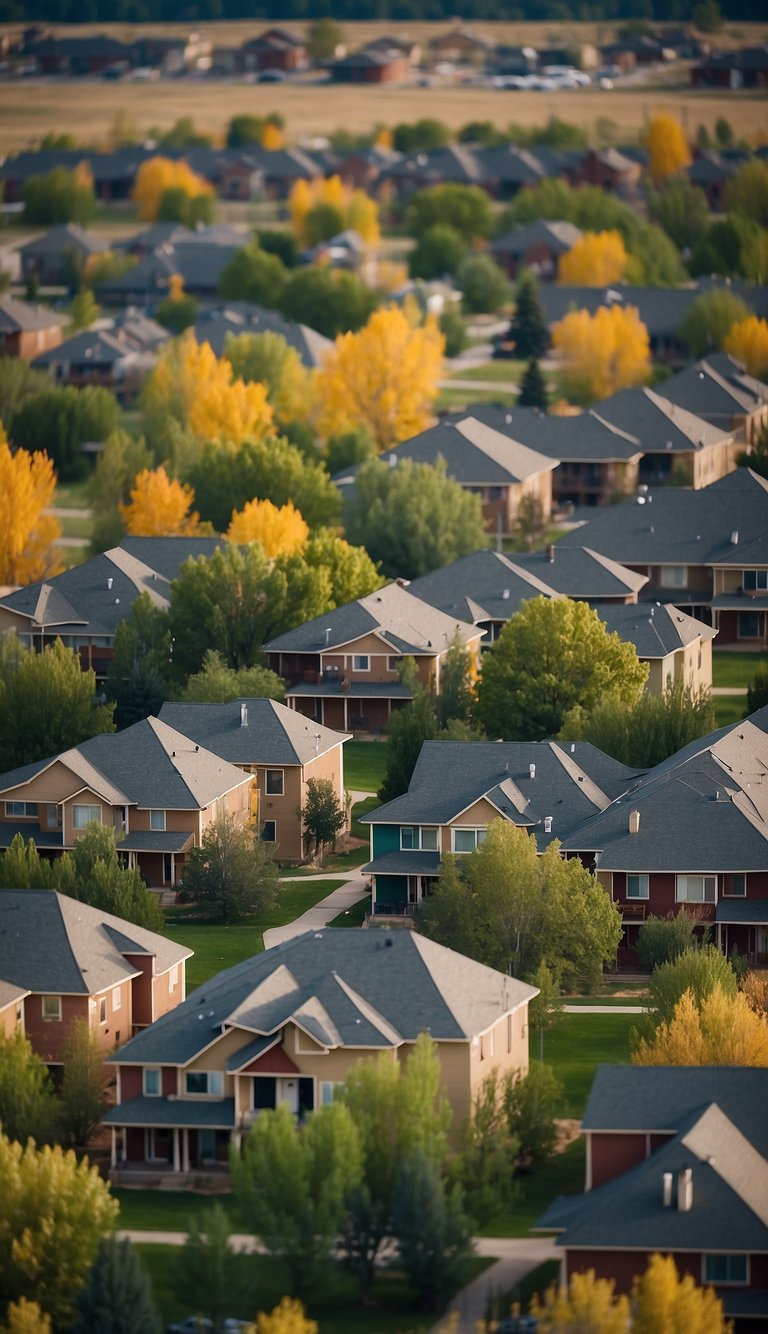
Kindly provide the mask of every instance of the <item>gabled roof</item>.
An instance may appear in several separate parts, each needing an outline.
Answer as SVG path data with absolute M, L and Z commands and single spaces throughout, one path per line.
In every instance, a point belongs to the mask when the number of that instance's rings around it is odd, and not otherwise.
M 749 1067 L 700 1066 L 696 1067 L 616 1065 L 600 1064 L 597 1068 L 581 1124 L 584 1131 L 676 1132 L 688 1118 L 699 1113 L 715 1100 L 721 1109 L 762 1154 L 768 1155 L 768 1118 L 763 1114 L 768 1098 L 768 1070 Z
M 589 462 L 629 461 L 639 459 L 643 448 L 636 436 L 605 421 L 592 409 L 574 416 L 561 416 L 526 407 L 507 410 L 489 405 L 479 405 L 473 411 L 476 418 L 492 427 L 502 435 L 519 442 L 556 463 L 568 461 Z
M 722 354 L 705 358 L 683 369 L 663 383 L 664 395 L 671 402 L 696 414 L 725 432 L 730 430 L 732 419 L 755 411 L 768 402 L 768 386 L 746 375 L 740 364 Z
M 483 484 L 517 484 L 542 473 L 552 471 L 555 466 L 551 459 L 522 444 L 509 433 L 504 434 L 472 415 L 444 420 L 418 435 L 401 443 L 384 458 L 392 467 L 403 460 L 434 465 L 442 458 L 445 462 L 448 474 L 462 485 Z M 356 466 L 333 478 L 339 486 L 348 485 L 358 471 Z
M 543 245 L 556 254 L 563 254 L 568 252 L 583 234 L 581 229 L 574 224 L 566 221 L 543 219 L 536 219 L 526 225 L 520 226 L 496 238 L 491 244 L 490 251 L 507 255 L 520 256 L 525 255 L 533 245 Z
M 47 305 L 27 302 L 16 298 L 8 293 L 2 293 L 0 297 L 0 333 L 11 334 L 19 332 L 34 331 L 66 325 L 67 318 Z
M 124 957 L 130 954 L 154 956 L 157 974 L 192 955 L 192 951 L 158 934 L 54 891 L 0 889 L 0 979 L 33 992 L 92 995 L 137 975 L 137 968 Z
M 43 353 L 34 359 L 33 366 L 38 369 L 44 369 L 65 363 L 106 367 L 111 368 L 128 359 L 135 358 L 135 352 L 109 331 L 94 329 L 87 329 L 62 342 L 59 346 Z
M 697 450 L 730 439 L 733 433 L 726 427 L 715 426 L 650 388 L 627 388 L 600 402 L 594 410 L 595 415 L 601 420 L 634 436 L 640 443 L 645 453 L 673 452 Z
M 326 754 L 347 739 L 345 734 L 334 731 L 271 699 L 250 697 L 236 700 L 230 703 L 164 703 L 160 712 L 159 719 L 232 764 L 303 765 L 320 755 Z M 246 722 L 241 721 L 244 708 Z
M 716 636 L 716 630 L 670 604 L 657 606 L 645 604 L 630 605 L 598 604 L 595 609 L 610 633 L 616 632 L 623 641 L 633 643 L 640 658 L 644 660 L 663 659 L 698 639 L 711 640 Z
M 478 638 L 480 633 L 473 626 L 442 613 L 413 595 L 409 590 L 394 582 L 354 602 L 348 603 L 283 634 L 264 646 L 268 652 L 304 653 L 316 654 L 335 649 L 367 634 L 379 633 L 384 651 L 389 646 L 395 653 L 435 655 L 443 652 L 457 633 L 464 644 Z
M 320 366 L 332 345 L 331 340 L 306 325 L 287 320 L 277 312 L 248 302 L 229 302 L 223 305 L 209 307 L 201 312 L 192 329 L 198 342 L 208 342 L 218 357 L 223 354 L 227 335 L 256 334 L 271 332 L 282 336 L 298 353 L 304 365 L 311 369 Z
M 638 593 L 648 583 L 648 578 L 586 546 L 569 545 L 565 548 L 552 543 L 545 551 L 516 553 L 511 558 L 517 566 L 537 576 L 563 595 L 592 602 Z
M 72 251 L 78 251 L 87 254 L 97 253 L 109 248 L 107 241 L 75 223 L 67 223 L 53 226 L 43 235 L 19 247 L 19 253 L 23 256 L 52 255 L 63 255 Z
M 537 993 L 536 989 L 458 954 L 412 932 L 332 931 L 304 934 L 222 972 L 204 984 L 184 1002 L 124 1045 L 113 1059 L 118 1062 L 187 1064 L 223 1032 L 242 1027 L 244 1060 L 251 1054 L 254 1039 L 278 1033 L 289 1021 L 297 1024 L 315 1041 L 329 1050 L 340 1047 L 392 1049 L 413 1041 L 425 1030 L 436 1040 L 465 1041 L 486 1030 L 503 1015 L 528 1003 Z

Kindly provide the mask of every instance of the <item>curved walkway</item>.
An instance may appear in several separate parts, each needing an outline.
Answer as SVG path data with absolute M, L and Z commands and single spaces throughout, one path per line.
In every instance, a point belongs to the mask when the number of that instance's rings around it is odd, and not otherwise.
M 505 1294 L 532 1270 L 547 1260 L 562 1258 L 552 1238 L 475 1238 L 476 1252 L 482 1256 L 497 1257 L 495 1262 L 454 1297 L 442 1318 L 433 1327 L 432 1334 L 445 1334 L 446 1327 L 453 1329 L 448 1323 L 454 1313 L 458 1314 L 457 1334 L 475 1334 L 479 1323 L 485 1320 L 489 1302 Z M 499 1312 L 499 1316 L 505 1316 L 508 1312 Z
M 344 883 L 292 922 L 265 931 L 263 935 L 265 949 L 269 949 L 306 932 L 321 929 L 342 912 L 347 911 L 366 894 L 365 878 L 360 870 L 356 870 Z M 325 876 L 294 878 L 302 881 L 331 878 L 331 874 L 327 872 Z

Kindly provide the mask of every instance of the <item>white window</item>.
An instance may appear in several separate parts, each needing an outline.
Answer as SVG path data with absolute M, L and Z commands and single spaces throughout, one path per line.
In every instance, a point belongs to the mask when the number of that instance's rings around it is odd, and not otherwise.
M 44 995 L 42 998 L 42 1016 L 44 1020 L 53 1021 L 61 1021 L 62 1016 L 60 996 Z
M 107 1006 L 106 997 L 99 997 L 99 1023 L 102 1024 L 106 1023 L 107 1015 Z
M 659 576 L 660 586 L 664 588 L 683 588 L 687 586 L 688 578 L 687 567 L 683 566 L 661 566 Z
M 284 793 L 284 771 L 281 769 L 267 769 L 265 773 L 265 791 L 267 796 L 282 796 Z
M 150 830 L 155 831 L 166 831 L 166 811 L 163 809 L 152 809 L 150 812 Z
M 101 823 L 101 807 L 96 805 L 73 804 L 73 827 L 76 829 L 85 829 L 91 822 Z
M 470 829 L 454 828 L 452 832 L 452 850 L 456 853 L 469 853 L 474 852 L 481 842 L 485 839 L 487 832 L 486 828 L 478 829 Z
M 369 655 L 361 654 L 352 656 L 352 667 L 354 671 L 367 672 L 370 670 L 370 659 Z
M 174 964 L 170 971 L 169 980 L 169 991 L 174 991 L 178 983 L 179 969 L 178 964 Z
M 161 1092 L 161 1073 L 159 1068 L 154 1068 L 148 1067 L 143 1069 L 143 1092 L 145 1096 L 152 1097 L 160 1096 Z
M 7 817 L 38 817 L 38 803 L 34 802 L 18 801 L 6 801 L 5 805 Z
M 115 987 L 112 992 L 112 1006 L 113 1012 L 120 1010 L 122 997 L 121 991 L 121 987 Z
M 768 570 L 743 570 L 743 587 L 745 591 L 768 591 Z
M 703 1282 L 709 1284 L 723 1284 L 746 1285 L 749 1281 L 749 1266 L 747 1254 L 704 1254 L 703 1259 Z
M 436 827 L 405 826 L 401 828 L 401 850 L 412 850 L 437 851 L 438 847 L 437 837 L 438 831 Z
M 214 1071 L 212 1072 L 186 1072 L 186 1093 L 194 1095 L 223 1096 L 223 1072 Z
M 320 1081 L 320 1106 L 326 1106 L 334 1102 L 336 1091 L 342 1085 L 337 1081 Z
M 676 901 L 694 903 L 716 903 L 716 875 L 677 875 L 676 880 Z
M 626 882 L 626 896 L 628 900 L 647 900 L 649 897 L 649 876 L 646 874 L 628 874 Z
M 746 897 L 746 878 L 745 874 L 727 874 L 724 878 L 723 895 L 730 897 Z

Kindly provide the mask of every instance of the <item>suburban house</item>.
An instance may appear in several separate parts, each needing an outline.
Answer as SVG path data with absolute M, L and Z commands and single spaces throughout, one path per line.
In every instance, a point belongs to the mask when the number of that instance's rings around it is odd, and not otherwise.
M 337 608 L 282 635 L 265 645 L 268 666 L 287 681 L 287 703 L 307 717 L 345 732 L 384 730 L 392 711 L 413 697 L 412 687 L 400 677 L 404 657 L 414 659 L 418 680 L 440 692 L 440 667 L 456 635 L 477 664 L 482 630 L 441 612 L 418 598 L 396 581 L 356 601 Z
M 558 553 L 573 545 L 584 545 L 648 577 L 640 601 L 671 602 L 719 630 L 719 643 L 758 647 L 768 642 L 768 481 L 746 468 L 738 468 L 710 486 L 698 491 L 666 487 L 600 510 L 584 525 L 564 535 L 557 544 Z
M 642 164 L 626 152 L 612 146 L 602 149 L 588 149 L 567 174 L 570 184 L 595 186 L 607 191 L 631 196 L 637 192 L 642 176 Z
M 206 828 L 217 815 L 228 812 L 243 824 L 258 813 L 253 778 L 157 719 L 149 717 L 116 734 L 101 734 L 53 757 L 29 764 L 0 775 L 0 848 L 7 848 L 17 834 L 34 841 L 39 851 L 53 858 L 71 847 L 92 822 L 114 829 L 121 856 L 129 866 L 137 867 L 150 888 L 173 888 L 180 877 L 190 848 L 199 846 Z
M 35 369 L 48 371 L 57 384 L 79 387 L 102 386 L 109 388 L 123 403 L 135 400 L 144 379 L 157 362 L 156 351 L 139 351 L 117 332 L 95 328 L 82 331 L 53 349 L 36 357 L 33 364 Z
M 298 1118 L 333 1101 L 335 1090 L 362 1058 L 404 1064 L 420 1032 L 429 1032 L 437 1045 L 445 1090 L 457 1130 L 469 1113 L 473 1096 L 490 1070 L 528 1070 L 528 1005 L 538 990 L 412 933 L 353 930 L 307 933 L 242 962 L 206 982 L 183 1003 L 116 1054 L 119 1096 L 104 1120 L 112 1129 L 112 1178 L 123 1182 L 143 1171 L 157 1176 L 225 1165 L 262 1110 L 286 1105 Z
M 56 312 L 49 306 L 19 300 L 8 293 L 0 294 L 0 356 L 8 356 L 30 361 L 61 343 L 62 327 L 68 322 L 67 317 Z
M 634 1276 L 643 1272 L 654 1252 L 672 1256 L 679 1272 L 714 1288 L 737 1334 L 745 1334 L 768 1324 L 768 1128 L 764 1111 L 768 1088 L 767 1070 L 743 1067 L 655 1067 L 600 1065 L 597 1071 L 581 1125 L 588 1146 L 585 1194 L 557 1198 L 536 1224 L 536 1231 L 557 1232 L 557 1245 L 562 1251 L 562 1282 L 567 1282 L 573 1274 L 593 1269 L 597 1277 L 613 1280 L 619 1292 L 630 1292 Z
M 218 358 L 223 355 L 227 336 L 232 335 L 273 333 L 282 337 L 298 354 L 304 366 L 311 370 L 321 366 L 326 354 L 332 346 L 332 341 L 306 325 L 287 320 L 277 312 L 248 302 L 237 302 L 208 306 L 200 314 L 192 327 L 192 331 L 199 344 L 207 341 Z
M 768 421 L 768 385 L 747 374 L 740 362 L 723 353 L 714 353 L 683 369 L 663 383 L 664 397 L 679 407 L 693 413 L 725 433 L 732 433 L 749 445 L 753 444 L 758 434 Z
M 306 49 L 303 39 L 297 34 L 282 27 L 274 27 L 264 31 L 241 47 L 241 64 L 246 71 L 280 70 L 286 72 L 292 72 L 305 68 L 308 62 Z
M 89 232 L 76 223 L 58 224 L 41 236 L 19 247 L 22 280 L 27 281 L 34 279 L 41 284 L 70 285 L 79 268 L 84 267 L 90 257 L 108 250 L 108 243 L 93 233 Z
M 732 50 L 711 52 L 705 61 L 692 67 L 691 72 L 691 84 L 696 87 L 718 87 L 730 89 L 751 88 L 763 88 L 768 86 L 768 44 L 758 46 L 741 48 Z
M 308 779 L 330 780 L 339 806 L 345 808 L 343 745 L 348 736 L 325 727 L 271 699 L 249 698 L 226 703 L 164 703 L 159 715 L 161 721 L 211 752 L 253 776 L 258 797 L 257 809 L 262 840 L 273 844 L 280 861 L 301 861 L 305 854 L 304 830 L 298 811 L 306 803 Z
M 594 410 L 597 417 L 610 426 L 624 431 L 635 438 L 643 450 L 638 473 L 638 484 L 654 486 L 670 483 L 701 488 L 711 484 L 735 468 L 740 447 L 735 443 L 733 431 L 711 423 L 650 388 L 627 388 L 601 401 Z
M 471 853 L 485 837 L 489 823 L 502 818 L 536 836 L 539 850 L 576 828 L 593 815 L 610 807 L 636 773 L 587 743 L 531 742 L 471 742 L 427 741 L 423 745 L 407 792 L 373 811 L 362 821 L 371 825 L 371 859 L 363 869 L 373 878 L 373 914 L 412 917 L 433 888 L 443 855 Z
M 0 1028 L 6 1018 L 6 1033 L 20 1025 L 43 1062 L 61 1072 L 63 1050 L 76 1020 L 86 1020 L 103 1055 L 175 1008 L 185 997 L 185 965 L 192 951 L 158 934 L 55 891 L 0 889 Z
M 455 26 L 437 36 L 430 41 L 429 48 L 432 61 L 483 66 L 487 65 L 493 58 L 495 43 L 490 39 L 458 22 Z
M 511 279 L 516 279 L 523 268 L 528 268 L 541 281 L 556 281 L 560 257 L 568 252 L 582 236 L 582 230 L 570 222 L 545 219 L 535 219 L 530 223 L 503 234 L 492 241 L 490 248 L 495 259 Z
M 382 83 L 403 82 L 409 79 L 411 72 L 411 64 L 409 58 L 398 45 L 386 46 L 365 47 L 345 55 L 330 64 L 330 73 L 333 81 L 352 83 Z
M 649 914 L 662 917 L 685 908 L 700 925 L 712 928 L 717 944 L 726 954 L 736 948 L 754 967 L 768 964 L 768 745 L 768 707 L 748 718 L 700 738 L 628 785 L 621 797 L 563 836 L 563 855 L 577 855 L 591 867 L 622 913 L 625 932 L 619 959 L 634 961 L 638 929 Z
M 523 500 L 534 504 L 539 514 L 546 520 L 551 512 L 554 462 L 529 446 L 472 415 L 464 415 L 442 421 L 418 435 L 403 442 L 382 458 L 393 468 L 404 460 L 435 466 L 442 458 L 448 474 L 466 490 L 481 496 L 484 521 L 488 531 L 507 535 L 514 531 L 518 513 Z M 353 487 L 358 464 L 333 478 L 343 495 Z
M 634 643 L 639 659 L 650 666 L 646 689 L 652 694 L 663 694 L 667 682 L 681 682 L 693 692 L 712 688 L 712 643 L 718 631 L 671 604 L 642 605 L 597 605 L 595 609 L 610 633 L 617 633 L 622 641 Z
M 117 624 L 130 615 L 133 602 L 145 591 L 157 607 L 167 609 L 170 598 L 170 584 L 188 558 L 213 555 L 221 539 L 172 537 L 150 538 L 125 536 L 119 546 L 79 564 L 48 580 L 39 581 L 11 592 L 0 600 L 0 634 L 13 630 L 27 647 L 41 650 L 59 638 L 67 647 L 77 649 L 84 669 L 93 669 L 101 681 L 106 675 L 112 660 L 112 648 Z

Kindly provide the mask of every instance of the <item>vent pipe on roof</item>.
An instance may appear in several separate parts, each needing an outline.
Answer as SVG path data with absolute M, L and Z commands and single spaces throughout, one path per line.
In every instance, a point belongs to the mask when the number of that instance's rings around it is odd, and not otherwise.
M 111 576 L 107 578 L 107 588 L 110 592 L 113 586 L 113 576 L 112 578 Z
M 677 1184 L 677 1210 L 686 1212 L 691 1210 L 693 1202 L 693 1189 L 692 1170 L 689 1168 L 679 1170 Z
M 664 1172 L 662 1175 L 662 1205 L 666 1208 L 671 1208 L 673 1203 L 673 1172 Z
M 739 542 L 739 534 L 738 530 L 733 530 L 730 536 L 730 545 L 737 546 Z
M 551 543 L 547 545 L 546 550 L 547 558 L 549 563 L 555 563 L 555 545 Z
M 552 832 L 553 816 L 544 816 L 544 830 L 545 834 L 549 834 Z
M 243 728 L 248 726 L 248 711 L 246 702 L 241 702 L 240 707 L 240 726 Z
M 629 812 L 628 827 L 630 835 L 639 833 L 640 823 L 640 813 L 638 809 L 634 809 Z
M 503 600 L 509 600 L 510 596 L 510 589 L 505 588 L 502 593 Z
M 529 779 L 535 779 L 536 773 L 536 765 L 532 762 L 529 766 Z
M 329 647 L 332 634 L 332 627 L 327 627 L 324 632 L 325 636 L 325 646 L 326 650 Z

